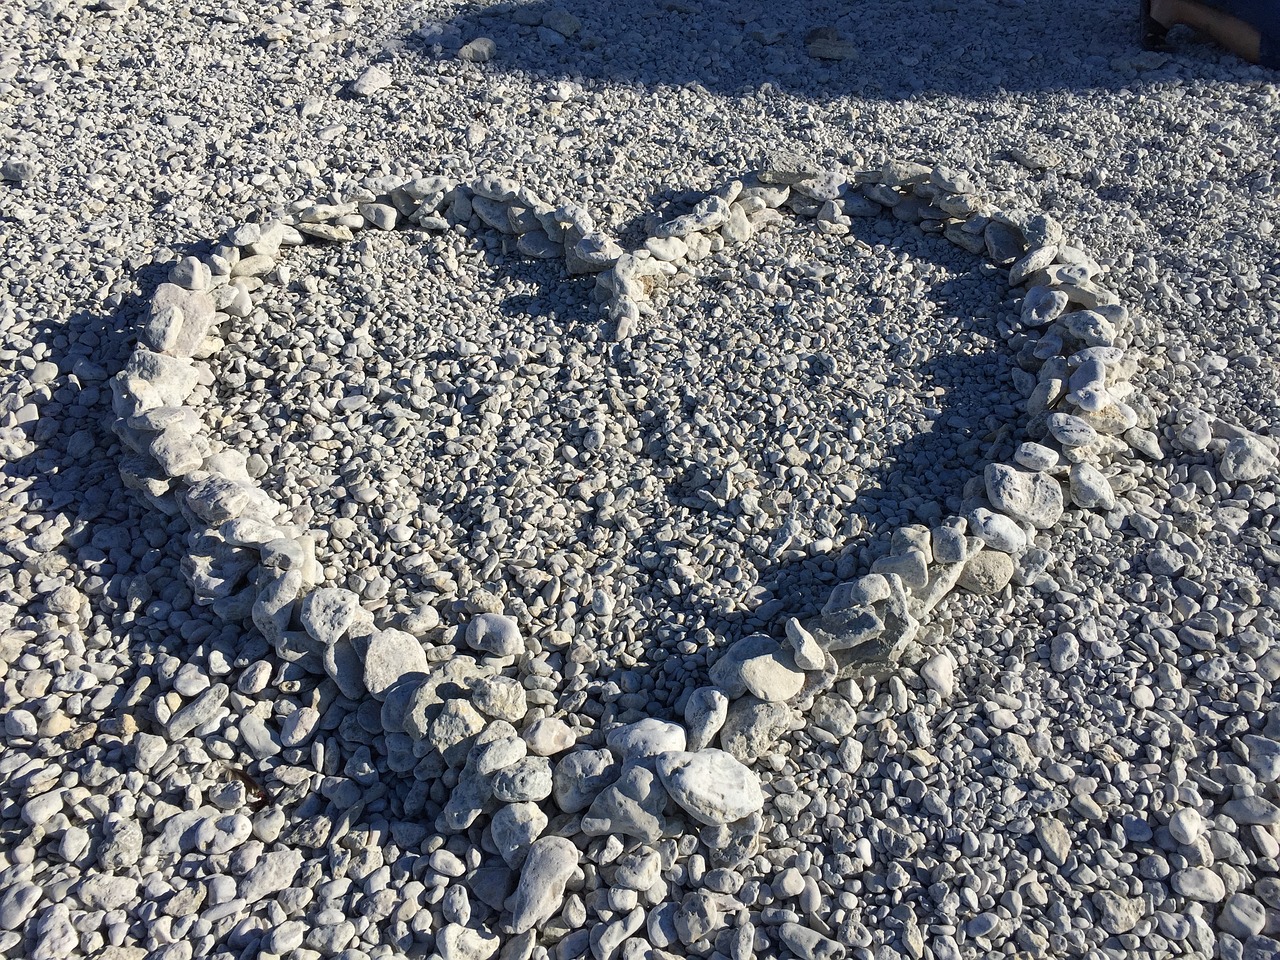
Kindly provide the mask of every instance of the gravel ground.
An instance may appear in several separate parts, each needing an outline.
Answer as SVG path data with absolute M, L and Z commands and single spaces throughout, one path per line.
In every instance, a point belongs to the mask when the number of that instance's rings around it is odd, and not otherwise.
M 1238 436 L 1273 453 L 1280 329 L 1276 76 L 1181 34 L 1174 55 L 1141 53 L 1129 6 L 965 2 L 753 5 L 708 2 L 256 5 L 77 3 L 10 4 L 0 20 L 0 325 L 0 714 L 0 955 L 37 959 L 69 957 L 626 957 L 1275 957 L 1280 951 L 1280 725 L 1275 461 L 1246 482 L 1225 462 Z M 373 699 L 349 698 L 277 658 L 265 638 L 193 601 L 188 526 L 123 487 L 109 381 L 127 360 L 150 297 L 179 256 L 207 254 L 228 228 L 379 175 L 496 173 L 586 210 L 626 247 L 781 147 L 848 177 L 895 157 L 962 169 L 996 205 L 1055 217 L 1135 315 L 1136 407 L 1160 439 L 1161 457 L 1124 462 L 1115 510 L 1072 513 L 1019 558 L 1014 582 L 990 596 L 953 595 L 926 622 L 911 660 L 834 686 L 749 765 L 764 797 L 748 833 L 671 814 L 660 839 L 583 834 L 568 801 L 511 803 L 507 850 L 493 827 L 436 828 L 464 784 L 457 769 L 424 769 Z M 934 524 L 968 502 L 967 482 L 1023 440 L 1010 329 L 1019 307 L 1004 272 L 890 216 L 855 218 L 847 237 L 796 220 L 709 258 L 662 292 L 626 343 L 611 338 L 588 281 L 464 231 L 401 232 L 287 254 L 287 280 L 262 291 L 266 318 L 224 329 L 204 422 L 317 537 L 323 579 L 446 651 L 456 629 L 498 610 L 515 616 L 539 660 L 519 675 L 531 709 L 598 749 L 612 723 L 682 719 L 733 643 L 817 615 L 833 585 L 868 571 L 903 523 Z M 577 838 L 561 892 L 533 932 L 512 930 L 512 877 L 552 862 L 523 830 L 540 815 L 547 839 Z M 528 732 L 530 779 L 555 752 Z

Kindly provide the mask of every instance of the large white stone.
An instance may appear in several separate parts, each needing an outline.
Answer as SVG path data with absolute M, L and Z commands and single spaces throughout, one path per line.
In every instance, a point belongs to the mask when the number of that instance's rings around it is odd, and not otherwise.
M 177 357 L 190 357 L 198 350 L 208 334 L 215 317 L 214 301 L 204 290 L 187 289 L 174 283 L 164 283 L 157 287 L 151 301 L 149 315 L 142 327 L 142 338 L 147 347 Z
M 1240 744 L 1248 758 L 1248 764 L 1262 783 L 1275 783 L 1280 780 L 1280 743 L 1270 738 L 1251 734 L 1240 738 Z
M 1112 510 L 1116 505 L 1116 498 L 1113 490 L 1104 474 L 1090 463 L 1080 462 L 1072 465 L 1069 476 L 1069 489 L 1072 502 L 1078 506 L 1088 509 Z
M 1014 572 L 1014 563 L 1009 554 L 993 550 L 985 550 L 968 559 L 958 579 L 958 583 L 962 588 L 979 595 L 990 595 L 998 592 L 1008 584 Z
M 1168 826 L 1170 834 L 1181 844 L 1192 844 L 1204 833 L 1205 825 L 1202 815 L 1195 809 L 1188 807 L 1180 810 L 1171 817 Z
M 653 718 L 646 719 L 610 730 L 606 736 L 606 744 L 624 763 L 630 760 L 646 758 L 673 751 L 683 751 L 687 744 L 686 731 L 680 725 Z
M 474 617 L 468 625 L 465 636 L 468 644 L 475 650 L 500 656 L 516 656 L 524 651 L 524 643 L 515 620 L 505 615 L 494 613 L 483 613 Z
M 399 630 L 389 629 L 379 631 L 372 636 L 365 654 L 364 669 L 364 680 L 369 692 L 378 697 L 403 676 L 412 673 L 426 673 L 428 664 L 425 653 L 419 640 L 412 635 Z
M 499 853 L 510 867 L 517 868 L 524 862 L 530 848 L 547 826 L 548 819 L 536 803 L 524 802 L 502 806 L 493 816 L 490 825 L 490 834 Z
M 1172 883 L 1174 891 L 1181 896 L 1197 901 L 1211 903 L 1221 902 L 1227 896 L 1224 881 L 1209 867 L 1190 867 L 1173 874 Z
M 1012 518 L 980 506 L 969 516 L 969 530 L 988 547 L 1007 553 L 1017 553 L 1026 548 L 1027 538 L 1022 528 Z
M 709 678 L 732 699 L 749 693 L 763 700 L 774 702 L 785 702 L 798 694 L 804 685 L 804 673 L 797 668 L 791 651 L 782 647 L 775 639 L 764 635 L 752 635 L 739 640 L 726 651 L 711 669 Z
M 935 690 L 945 699 L 951 696 L 955 688 L 955 681 L 954 676 L 955 662 L 948 652 L 940 652 L 929 659 L 920 669 L 921 677 L 929 688 Z
M 392 82 L 392 77 L 386 70 L 377 65 L 369 65 L 351 85 L 351 93 L 359 97 L 368 97 L 390 86 Z
M 671 798 L 692 817 L 703 824 L 716 825 L 731 823 L 761 809 L 764 801 L 758 778 L 750 769 L 726 752 L 714 748 L 695 752 L 670 752 L 659 755 L 657 765 L 659 775 Z
M 477 930 L 455 923 L 445 925 L 436 938 L 436 947 L 441 960 L 490 960 L 497 952 L 501 942 L 497 934 Z
M 1249 482 L 1263 477 L 1275 470 L 1277 463 L 1277 458 L 1262 440 L 1253 436 L 1242 436 L 1233 439 L 1228 442 L 1222 456 L 1220 471 L 1223 479 L 1229 482 Z
M 768 754 L 776 740 L 790 729 L 797 712 L 785 704 L 764 701 L 752 696 L 744 696 L 730 704 L 724 724 L 720 732 L 720 742 L 723 748 L 744 763 Z
M 988 464 L 985 473 L 987 495 L 996 509 L 1019 521 L 1027 522 L 1040 529 L 1053 526 L 1061 517 L 1064 510 L 1064 499 L 1061 485 L 1052 477 L 1044 473 L 1032 473 L 1019 470 L 1006 464 Z
M 562 837 L 550 836 L 537 839 L 529 849 L 517 888 L 509 902 L 512 915 L 506 931 L 518 935 L 529 930 L 551 918 L 563 905 L 565 885 L 578 863 L 578 849 L 571 841 Z
M 301 607 L 300 618 L 302 625 L 312 637 L 326 647 L 332 646 L 346 635 L 350 627 L 360 619 L 361 606 L 359 597 L 353 592 L 339 588 L 319 588 L 310 592 L 304 599 Z
M 181 406 L 188 398 L 198 382 L 199 373 L 189 359 L 157 353 L 139 345 L 133 352 L 123 371 L 125 375 L 146 382 L 154 391 L 159 404 L 171 406 Z

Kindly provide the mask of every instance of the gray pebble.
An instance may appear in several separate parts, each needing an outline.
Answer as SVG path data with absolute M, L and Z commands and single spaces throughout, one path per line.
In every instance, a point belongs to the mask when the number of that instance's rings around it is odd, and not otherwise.
M 289 849 L 264 853 L 257 863 L 239 880 L 238 891 L 239 898 L 250 904 L 256 903 L 291 886 L 304 861 L 301 851 Z
M 553 792 L 555 805 L 565 813 L 574 813 L 587 809 L 600 791 L 616 781 L 621 768 L 613 754 L 608 750 L 580 750 L 568 754 L 557 763 L 553 777 Z
M 179 739 L 214 719 L 220 710 L 230 691 L 226 685 L 220 683 L 212 686 L 196 699 L 179 710 L 171 717 L 165 728 L 165 735 L 170 741 Z
M 551 795 L 553 788 L 553 778 L 551 764 L 546 758 L 534 756 L 525 758 L 498 771 L 494 778 L 492 787 L 495 798 L 505 803 L 538 802 Z
M 1226 897 L 1226 889 L 1222 879 L 1208 867 L 1189 867 L 1175 873 L 1172 878 L 1172 886 L 1176 893 L 1189 899 L 1209 903 L 1219 903 Z
M 684 715 L 688 741 L 687 745 L 690 750 L 697 751 L 709 746 L 719 732 L 727 715 L 730 698 L 721 690 L 714 687 L 703 687 L 694 690 L 686 703 Z

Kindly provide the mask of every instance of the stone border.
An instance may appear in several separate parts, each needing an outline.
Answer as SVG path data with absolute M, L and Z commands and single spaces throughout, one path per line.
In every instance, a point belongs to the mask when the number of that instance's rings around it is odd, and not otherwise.
M 577 206 L 552 207 L 518 183 L 489 175 L 464 184 L 442 177 L 376 178 L 333 203 L 294 202 L 277 221 L 239 226 L 206 258 L 185 257 L 155 291 L 128 365 L 112 380 L 116 431 L 129 452 L 119 465 L 125 482 L 162 511 L 185 517 L 194 536 L 183 565 L 197 599 L 228 621 L 252 621 L 280 658 L 333 681 L 349 699 L 377 698 L 386 730 L 440 745 L 434 769 L 460 768 L 460 780 L 435 825 L 441 832 L 467 829 L 496 802 L 541 801 L 552 794 L 549 756 L 586 782 L 610 751 L 575 749 L 573 730 L 551 714 L 555 694 L 525 689 L 509 675 L 526 651 L 516 621 L 497 613 L 479 614 L 456 637 L 472 654 L 445 647 L 428 655 L 418 636 L 379 625 L 352 590 L 322 587 L 313 534 L 281 518 L 285 511 L 247 473 L 247 458 L 206 434 L 199 408 L 214 380 L 205 358 L 218 350 L 221 324 L 253 314 L 255 291 L 287 271 L 277 265 L 282 249 L 310 242 L 347 242 L 366 230 L 488 228 L 512 238 L 520 255 L 563 260 L 570 275 L 594 275 L 598 299 L 621 341 L 637 330 L 654 289 L 683 269 L 780 221 L 786 208 L 828 233 L 847 234 L 853 216 L 892 214 L 1007 269 L 1010 287 L 1024 286 L 1020 320 L 1007 335 L 1016 354 L 1027 436 L 1010 463 L 992 463 L 966 487 L 967 512 L 929 527 L 903 526 L 868 574 L 834 588 L 819 617 L 805 624 L 788 619 L 785 643 L 761 635 L 745 638 L 723 653 L 710 671 L 713 685 L 690 695 L 683 728 L 651 719 L 608 731 L 608 746 L 625 761 L 678 754 L 689 759 L 658 762 L 660 804 L 621 831 L 651 844 L 659 835 L 667 794 L 697 823 L 722 826 L 726 863 L 751 856 L 763 804 L 756 776 L 746 768 L 786 731 L 795 708 L 807 709 L 817 695 L 872 663 L 896 662 L 910 648 L 922 621 L 954 587 L 992 594 L 1007 585 L 1037 532 L 1057 524 L 1067 507 L 1110 510 L 1117 501 L 1103 470 L 1119 455 L 1161 456 L 1157 440 L 1126 402 L 1138 364 L 1129 314 L 1115 295 L 1095 282 L 1103 270 L 1047 217 L 998 211 L 979 196 L 967 177 L 939 166 L 892 161 L 849 182 L 788 155 L 707 195 L 691 212 L 662 223 L 640 247 L 627 253 Z M 555 866 L 524 871 L 507 933 L 524 934 L 551 915 L 540 891 L 572 857 L 561 836 L 528 839 L 528 858 Z M 515 738 L 546 766 L 546 791 L 497 790 L 491 747 Z M 557 781 L 554 801 L 582 833 L 618 832 L 618 822 Z M 718 807 L 689 784 L 688 764 L 725 782 L 740 781 L 745 804 Z M 220 683 L 168 720 L 171 737 L 189 732 L 187 713 L 209 698 L 215 711 L 229 691 Z M 441 700 L 435 691 L 446 681 L 461 685 L 469 699 Z

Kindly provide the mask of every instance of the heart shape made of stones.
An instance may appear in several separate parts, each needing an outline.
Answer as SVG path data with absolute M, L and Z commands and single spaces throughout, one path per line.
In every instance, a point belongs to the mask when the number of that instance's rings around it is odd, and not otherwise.
M 1110 511 L 1125 480 L 1116 466 L 1134 453 L 1158 458 L 1160 446 L 1129 399 L 1138 362 L 1131 319 L 1114 294 L 1096 282 L 1103 269 L 1046 217 L 995 210 L 963 175 L 942 167 L 895 161 L 847 180 L 790 156 L 778 156 L 758 172 L 706 195 L 690 212 L 664 222 L 637 250 L 625 251 L 578 206 L 552 207 L 518 183 L 489 175 L 464 184 L 442 177 L 380 178 L 329 202 L 299 202 L 271 222 L 239 226 L 206 258 L 185 257 L 155 292 L 128 365 L 113 381 L 116 430 L 129 453 L 120 461 L 124 481 L 162 511 L 186 517 L 192 532 L 184 566 L 197 599 L 228 621 L 251 620 L 280 659 L 332 682 L 348 699 L 369 705 L 399 754 L 387 759 L 394 770 L 408 764 L 420 786 L 454 769 L 458 783 L 446 797 L 416 788 L 405 801 L 407 816 L 434 813 L 435 828 L 445 834 L 466 830 L 484 817 L 502 856 L 521 877 L 503 920 L 507 934 L 524 935 L 559 909 L 556 893 L 577 863 L 577 847 L 562 837 L 540 835 L 548 820 L 538 803 L 581 819 L 580 830 L 592 837 L 615 832 L 651 844 L 666 833 L 669 808 L 692 824 L 722 828 L 718 860 L 731 865 L 752 855 L 764 800 L 751 766 L 823 691 L 873 665 L 895 664 L 912 646 L 923 619 L 957 586 L 979 593 L 997 593 L 1015 576 L 1015 556 L 1034 572 L 1032 537 L 1057 525 L 1067 509 Z M 199 408 L 213 383 L 211 369 L 197 358 L 217 350 L 222 325 L 252 315 L 257 290 L 281 272 L 280 251 L 303 243 L 346 243 L 361 233 L 408 227 L 437 232 L 458 225 L 498 231 L 525 257 L 563 261 L 570 275 L 592 276 L 616 340 L 634 334 L 656 286 L 714 252 L 741 244 L 788 211 L 833 231 L 886 210 L 1008 270 L 1009 287 L 1024 287 L 1019 322 L 1005 331 L 1021 371 L 1023 442 L 1010 463 L 990 463 L 965 493 L 971 508 L 934 526 L 901 526 L 869 573 L 836 586 L 816 619 L 786 621 L 785 639 L 750 635 L 722 652 L 706 686 L 688 696 L 683 724 L 647 719 L 606 730 L 604 744 L 582 744 L 564 718 L 576 701 L 520 682 L 530 652 L 517 620 L 497 611 L 474 615 L 452 644 L 426 646 L 414 631 L 382 625 L 354 591 L 324 586 L 312 536 L 249 476 L 246 457 L 207 434 Z M 220 682 L 165 719 L 167 734 L 180 737 L 213 720 L 230 691 Z M 305 744 L 316 710 L 292 713 L 280 736 L 286 747 Z M 947 672 L 942 652 L 921 669 L 926 676 Z

